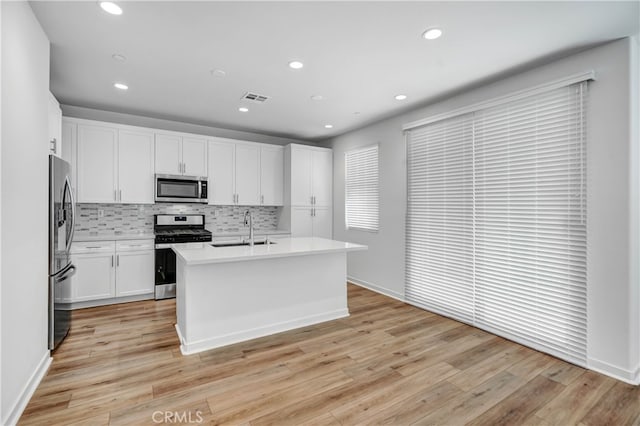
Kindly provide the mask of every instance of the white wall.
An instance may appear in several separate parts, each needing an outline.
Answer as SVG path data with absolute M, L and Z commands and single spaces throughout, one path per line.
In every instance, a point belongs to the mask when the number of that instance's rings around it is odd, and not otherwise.
M 1 135 L 1 265 L 0 286 L 2 290 L 1 307 L 1 379 L 0 424 L 14 423 L 20 413 L 49 358 L 47 346 L 48 254 L 48 159 L 47 100 L 49 84 L 49 42 L 27 2 L 1 2 L 2 16 Z
M 421 108 L 337 137 L 327 142 L 334 150 L 334 239 L 368 244 L 370 250 L 349 255 L 348 274 L 354 280 L 391 295 L 403 295 L 404 275 L 406 184 L 405 143 L 401 127 L 406 123 L 505 95 L 589 70 L 595 70 L 598 78 L 590 87 L 590 107 L 588 113 L 588 319 L 588 361 L 591 368 L 603 370 L 627 380 L 633 380 L 638 363 L 637 345 L 638 335 L 637 324 L 640 320 L 637 296 L 637 281 L 633 280 L 638 259 L 631 256 L 639 235 L 632 225 L 635 184 L 631 184 L 640 159 L 632 154 L 632 112 L 630 106 L 630 39 L 624 39 L 576 54 Z M 374 234 L 344 230 L 344 154 L 346 150 L 376 142 L 380 143 L 380 233 Z
M 311 145 L 315 145 L 317 143 L 300 140 L 272 136 L 255 133 L 198 125 L 194 124 L 161 119 L 121 113 L 87 108 L 68 105 L 62 105 L 63 115 L 69 117 L 109 122 L 128 125 L 196 134 L 256 142 L 280 145 L 285 145 L 291 143 L 295 143 Z
M 640 121 L 640 33 L 631 39 L 630 47 L 631 51 L 631 69 L 630 73 L 631 81 L 631 129 L 631 176 L 630 197 L 631 201 L 630 230 L 631 235 L 640 235 L 640 166 Z M 631 351 L 631 359 L 636 359 L 636 381 L 640 382 L 640 238 L 635 238 L 631 240 L 630 255 L 630 263 L 632 268 L 631 277 L 634 292 L 630 298 L 632 312 L 638 312 L 636 319 L 631 318 L 632 328 L 638 337 Z

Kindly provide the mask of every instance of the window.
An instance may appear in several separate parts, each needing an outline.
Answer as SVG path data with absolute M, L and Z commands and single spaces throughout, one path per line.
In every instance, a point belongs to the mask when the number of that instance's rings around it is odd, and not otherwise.
M 586 363 L 586 164 L 585 105 L 587 82 L 583 82 L 545 90 L 411 129 L 407 138 L 408 182 L 406 277 L 406 297 L 411 303 L 460 320 L 581 365 Z
M 379 228 L 379 192 L 378 169 L 378 145 L 345 152 L 345 221 L 347 229 L 356 229 L 377 232 Z

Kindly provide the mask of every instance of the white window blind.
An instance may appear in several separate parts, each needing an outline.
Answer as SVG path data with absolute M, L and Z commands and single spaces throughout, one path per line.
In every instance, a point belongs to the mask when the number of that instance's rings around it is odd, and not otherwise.
M 407 299 L 435 312 L 448 314 L 467 322 L 472 322 L 473 312 L 473 129 L 472 114 L 466 114 L 412 131 L 407 145 L 408 171 L 408 204 L 406 226 L 407 249 L 406 254 L 406 295 Z
M 379 231 L 379 198 L 378 145 L 367 147 L 346 152 L 345 157 L 345 220 L 347 229 L 357 229 L 371 231 Z
M 407 274 L 406 283 L 407 299 L 416 304 L 453 317 L 581 365 L 586 363 L 586 167 L 585 104 L 587 83 L 583 82 L 430 124 L 410 131 L 407 142 L 408 154 Z M 453 127 L 462 120 L 468 123 L 470 137 L 446 139 L 441 129 Z M 451 152 L 459 144 L 469 148 L 471 160 Z M 466 171 L 463 179 L 451 179 L 454 163 Z M 440 147 L 446 140 L 449 148 L 443 154 Z M 456 243 L 460 251 L 453 252 Z

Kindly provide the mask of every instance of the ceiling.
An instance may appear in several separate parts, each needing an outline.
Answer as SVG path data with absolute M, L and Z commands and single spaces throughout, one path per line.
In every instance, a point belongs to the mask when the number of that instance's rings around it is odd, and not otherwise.
M 60 102 L 64 104 L 308 140 L 320 140 L 420 105 L 443 95 L 559 54 L 639 33 L 640 2 L 361 2 L 242 2 L 133 2 L 119 1 L 124 13 L 118 17 L 104 12 L 96 1 L 30 2 L 51 43 L 51 89 Z M 445 32 L 441 38 L 429 42 L 420 35 L 430 27 L 440 27 Z M 257 104 L 241 100 L 246 91 L 270 97 L 265 103 Z M 305 66 L 297 71 L 287 66 L 291 60 L 301 60 Z M 112 87 L 116 81 L 128 84 L 127 92 Z M 211 74 L 216 68 L 226 72 L 223 78 Z M 113 60 L 114 53 L 126 56 L 124 61 Z M 408 95 L 405 101 L 394 100 L 396 94 Z M 238 112 L 239 106 L 249 107 L 249 112 Z M 322 95 L 323 100 L 311 100 L 312 95 Z

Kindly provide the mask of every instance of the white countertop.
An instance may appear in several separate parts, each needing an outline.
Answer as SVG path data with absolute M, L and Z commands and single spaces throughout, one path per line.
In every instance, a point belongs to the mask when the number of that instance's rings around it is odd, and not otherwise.
M 279 238 L 276 243 L 268 245 L 220 247 L 214 247 L 209 243 L 187 243 L 170 245 L 178 256 L 189 265 L 244 261 L 295 256 L 336 252 L 344 252 L 366 250 L 367 246 L 358 244 L 319 238 Z
M 149 232 L 131 233 L 98 232 L 97 233 L 91 232 L 76 232 L 73 237 L 73 241 L 78 242 L 103 241 L 133 240 L 141 239 L 154 239 L 154 234 Z

